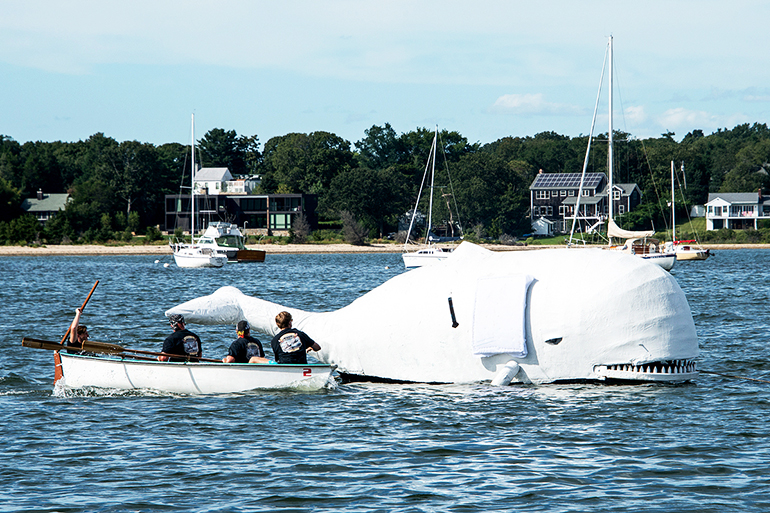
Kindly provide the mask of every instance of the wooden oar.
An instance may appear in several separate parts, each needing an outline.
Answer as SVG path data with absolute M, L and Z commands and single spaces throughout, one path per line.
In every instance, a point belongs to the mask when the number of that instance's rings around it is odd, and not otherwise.
M 82 312 L 90 299 L 90 298 L 93 293 L 99 282 L 99 280 L 97 280 L 93 286 L 87 297 L 84 302 L 80 309 L 82 314 Z M 63 346 L 66 340 L 70 334 L 71 326 L 72 325 L 69 326 L 67 330 L 59 345 Z
M 221 360 L 203 358 L 199 357 L 148 351 L 126 348 L 116 344 L 86 340 L 82 347 L 72 348 L 72 350 L 92 352 L 96 353 L 115 354 L 132 353 L 156 356 L 166 356 L 172 358 L 185 358 L 196 361 L 218 363 L 222 363 Z M 22 346 L 32 348 L 57 351 L 62 350 L 62 346 L 56 342 L 24 337 L 22 341 Z

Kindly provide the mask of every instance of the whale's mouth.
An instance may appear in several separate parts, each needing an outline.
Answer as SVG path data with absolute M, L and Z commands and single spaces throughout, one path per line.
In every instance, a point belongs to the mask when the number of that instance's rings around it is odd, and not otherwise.
M 698 375 L 695 359 L 679 359 L 650 362 L 639 365 L 630 363 L 607 365 L 598 365 L 594 367 L 594 371 L 601 380 L 613 380 L 655 382 L 681 382 L 693 379 Z

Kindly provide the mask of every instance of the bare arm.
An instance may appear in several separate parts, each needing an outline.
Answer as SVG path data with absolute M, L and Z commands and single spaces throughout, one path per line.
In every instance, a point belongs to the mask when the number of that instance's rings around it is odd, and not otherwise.
M 77 329 L 79 325 L 79 322 L 82 312 L 81 308 L 77 308 L 76 313 L 71 325 L 70 330 L 70 344 L 75 345 L 77 341 Z

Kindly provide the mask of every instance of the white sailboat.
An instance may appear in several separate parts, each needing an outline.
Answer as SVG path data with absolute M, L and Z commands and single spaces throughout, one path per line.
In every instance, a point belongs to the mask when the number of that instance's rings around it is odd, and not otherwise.
M 710 255 L 710 250 L 701 248 L 700 246 L 694 246 L 693 243 L 697 244 L 697 240 L 687 240 L 677 241 L 676 236 L 675 205 L 675 189 L 674 162 L 672 159 L 671 166 L 672 194 L 671 204 L 672 224 L 672 239 L 677 260 L 706 260 Z M 682 172 L 684 172 L 684 165 L 682 162 Z M 686 179 L 685 186 L 686 188 Z
M 433 194 L 435 186 L 435 165 L 438 142 L 438 126 L 436 126 L 434 137 L 415 205 L 415 207 L 412 213 L 409 227 L 404 245 L 404 252 L 402 256 L 406 268 L 411 268 L 434 264 L 445 260 L 452 252 L 453 248 L 440 247 L 433 244 L 434 241 L 432 233 Z M 428 246 L 415 251 L 409 251 L 409 246 L 410 238 L 417 212 L 423 187 L 425 183 L 429 167 L 431 172 L 430 193 L 428 220 L 424 244 Z M 450 209 L 450 224 L 453 223 Z M 450 196 L 454 197 L 453 192 Z
M 195 147 L 194 124 L 194 113 L 192 116 L 192 141 L 191 145 L 192 149 L 191 184 L 191 244 L 177 243 L 172 245 L 174 260 L 178 267 L 189 268 L 222 267 L 227 261 L 227 254 L 224 252 L 219 252 L 215 248 L 203 246 L 195 243 Z
M 614 158 L 613 151 L 613 39 L 610 35 L 608 45 L 609 96 L 608 159 L 608 184 L 607 189 L 608 213 L 607 220 L 608 224 L 607 233 L 611 250 L 617 250 L 629 253 L 654 263 L 670 272 L 677 260 L 671 244 L 665 244 L 653 237 L 655 231 L 631 231 L 622 229 L 614 222 L 614 202 L 613 171 Z M 570 238 L 571 242 L 577 220 L 582 194 L 583 179 L 587 168 L 591 142 L 598 108 L 599 95 L 596 104 L 582 173 L 580 189 L 576 202 Z M 612 238 L 625 239 L 625 244 L 616 246 L 612 246 Z M 599 89 L 599 94 L 601 91 L 602 73 Z

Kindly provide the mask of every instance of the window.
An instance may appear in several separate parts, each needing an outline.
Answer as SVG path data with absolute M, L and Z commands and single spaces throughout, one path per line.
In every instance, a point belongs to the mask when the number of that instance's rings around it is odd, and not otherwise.
M 566 197 L 567 195 L 567 191 L 565 190 L 561 190 L 560 192 L 560 196 L 562 197 Z
M 621 192 L 618 190 L 614 190 L 613 193 L 613 200 L 620 200 L 621 198 Z
M 291 214 L 270 214 L 270 229 L 291 229 Z
M 619 205 L 618 213 L 620 214 L 624 214 L 625 212 L 625 206 L 623 205 Z
M 552 216 L 553 214 L 553 207 L 551 206 L 547 206 L 546 209 L 546 215 L 548 216 Z
M 549 191 L 536 191 L 535 194 L 535 199 L 549 199 L 550 197 Z
M 568 196 L 570 197 L 574 197 L 575 195 L 575 191 L 573 190 L 569 190 L 568 192 Z
M 534 206 L 532 210 L 533 216 L 538 216 L 540 212 L 540 208 L 538 206 Z
M 591 191 L 589 190 L 583 190 L 583 196 L 591 196 Z

